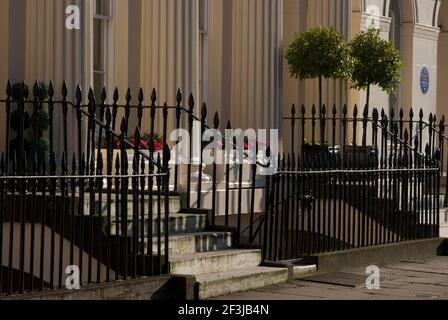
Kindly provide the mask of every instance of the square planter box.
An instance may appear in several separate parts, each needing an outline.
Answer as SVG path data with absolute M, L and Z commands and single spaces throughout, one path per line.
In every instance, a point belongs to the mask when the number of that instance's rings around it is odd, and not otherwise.
M 127 174 L 132 176 L 133 170 L 134 150 L 128 149 L 126 150 L 127 156 L 128 166 L 128 170 Z M 114 149 L 112 155 L 112 172 L 114 175 L 115 171 L 115 166 L 117 155 L 119 156 L 121 163 L 121 151 L 118 149 Z M 103 175 L 107 175 L 107 161 L 106 154 L 105 150 L 102 150 L 103 162 L 103 168 L 102 173 Z M 154 153 L 154 159 L 157 159 L 158 155 L 159 153 L 161 157 L 161 160 L 163 160 L 163 151 L 158 151 Z M 149 155 L 149 151 L 145 150 L 141 150 L 141 152 L 147 155 Z M 98 156 L 98 151 L 97 149 L 95 155 Z M 147 164 L 146 164 L 145 167 L 147 171 Z M 139 171 L 140 169 L 140 164 L 139 166 Z

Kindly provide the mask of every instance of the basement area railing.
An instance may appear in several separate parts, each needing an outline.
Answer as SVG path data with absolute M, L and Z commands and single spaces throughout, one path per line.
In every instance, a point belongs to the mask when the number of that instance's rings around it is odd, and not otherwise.
M 358 164 L 353 168 L 347 169 L 341 162 L 336 165 L 340 168 L 309 170 L 302 171 L 291 158 L 279 160 L 279 171 L 269 178 L 267 190 L 267 210 L 265 216 L 263 235 L 264 258 L 268 260 L 285 260 L 296 259 L 318 253 L 350 249 L 397 242 L 438 237 L 439 228 L 439 153 L 432 157 L 418 158 L 410 163 L 407 149 L 396 163 L 380 164 L 378 169 L 373 169 L 377 166 L 375 157 L 368 157 L 361 159 L 355 155 L 346 160 Z M 311 155 L 305 159 L 305 167 L 314 162 L 323 164 L 318 155 Z
M 169 273 L 169 212 L 170 154 L 168 146 L 162 141 L 157 153 L 153 144 L 147 148 L 142 147 L 143 139 L 140 127 L 136 127 L 132 140 L 127 137 L 129 118 L 123 117 L 120 135 L 114 132 L 116 117 L 110 108 L 105 109 L 103 100 L 104 121 L 97 120 L 95 98 L 91 89 L 87 109 L 81 104 L 82 99 L 80 87 L 76 91 L 76 103 L 72 104 L 67 100 L 68 90 L 64 83 L 61 93 L 62 100 L 55 101 L 53 84 L 48 85 L 48 98 L 42 98 L 42 87 L 36 83 L 33 89 L 33 98 L 28 100 L 29 91 L 24 83 L 14 86 L 8 83 L 6 100 L 0 102 L 5 107 L 6 149 L 1 157 L 0 170 L 0 296 L 46 289 L 72 287 L 165 274 Z
M 335 106 L 328 115 L 326 108 L 302 108 L 298 116 L 294 107 L 285 119 L 285 132 L 290 132 L 290 139 L 284 139 L 284 153 L 274 154 L 269 146 L 255 163 L 241 162 L 209 165 L 207 173 L 203 171 L 205 145 L 200 143 L 197 163 L 179 164 L 179 153 L 171 150 L 167 144 L 173 130 L 184 129 L 189 135 L 188 151 L 191 159 L 196 134 L 223 127 L 217 112 L 210 121 L 206 104 L 196 113 L 193 95 L 185 102 L 180 90 L 176 97 L 176 105 L 158 104 L 156 90 L 152 91 L 149 104 L 145 105 L 144 90 L 139 91 L 134 103 L 130 89 L 125 93 L 124 104 L 119 104 L 118 89 L 109 100 L 104 88 L 98 98 L 91 89 L 85 100 L 78 85 L 71 103 L 66 83 L 62 85 L 60 94 L 56 94 L 51 82 L 45 95 L 40 84 L 35 83 L 31 96 L 25 83 L 13 85 L 8 83 L 6 99 L 0 101 L 5 107 L 6 145 L 0 170 L 0 246 L 2 261 L 0 277 L 2 292 L 9 294 L 37 289 L 64 287 L 63 275 L 67 266 L 78 266 L 81 284 L 96 283 L 169 273 L 169 197 L 183 195 L 182 208 L 211 209 L 209 228 L 225 226 L 233 231 L 236 246 L 250 244 L 262 247 L 264 260 L 296 259 L 312 254 L 438 236 L 438 208 L 446 203 L 445 172 L 446 142 L 444 117 L 438 123 L 432 114 L 425 123 L 422 111 L 416 120 L 411 109 L 407 121 L 401 111 L 397 119 L 394 113 L 365 108 L 360 118 L 356 105 L 350 114 L 347 107 L 338 110 Z M 260 173 L 272 164 L 277 164 L 278 170 L 267 176 Z M 227 141 L 233 154 L 238 151 L 235 143 Z M 250 160 L 249 150 L 243 150 L 245 160 Z M 183 138 L 175 135 L 173 144 Z M 228 120 L 226 129 L 233 128 Z
M 423 111 L 419 111 L 419 120 L 413 121 L 413 110 L 409 111 L 409 120 L 404 120 L 404 111 L 400 112 L 397 120 L 392 110 L 388 118 L 385 112 L 373 108 L 371 118 L 368 107 L 364 108 L 363 116 L 358 119 L 358 109 L 354 107 L 353 116 L 349 118 L 346 106 L 340 114 L 335 106 L 328 118 L 325 106 L 318 112 L 314 106 L 308 116 L 303 106 L 298 117 L 294 105 L 289 116 L 284 119 L 290 123 L 292 153 L 278 155 L 274 161 L 278 161 L 278 172 L 268 178 L 266 190 L 266 210 L 259 222 L 260 236 L 258 240 L 266 260 L 283 260 L 296 259 L 314 254 L 412 240 L 438 237 L 439 231 L 439 209 L 447 203 L 441 200 L 446 191 L 443 184 L 443 162 L 446 139 L 444 132 L 444 117 L 436 128 L 436 117 L 430 113 L 428 122 L 423 121 Z

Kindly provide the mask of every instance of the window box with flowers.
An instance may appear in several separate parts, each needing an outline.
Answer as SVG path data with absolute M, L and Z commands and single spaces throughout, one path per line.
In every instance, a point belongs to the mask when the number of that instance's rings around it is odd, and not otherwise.
M 158 155 L 160 155 L 162 161 L 163 154 L 164 138 L 158 134 L 154 134 L 153 140 L 154 156 L 154 160 L 157 160 Z M 151 134 L 147 133 L 143 133 L 141 137 L 139 150 L 143 153 L 149 156 L 149 146 Z M 133 171 L 134 149 L 126 143 L 125 148 L 127 154 L 128 164 L 128 174 L 131 175 Z M 114 141 L 112 157 L 113 161 L 113 170 L 115 173 L 115 162 L 118 155 L 120 158 L 121 150 L 121 145 L 122 141 L 118 138 Z M 106 150 L 107 146 L 106 139 L 103 137 L 101 141 L 103 159 L 106 164 Z M 134 145 L 136 144 L 136 140 L 134 136 L 132 136 L 127 140 Z M 103 169 L 103 174 L 107 174 L 107 168 L 105 165 Z M 96 153 L 98 155 L 98 149 Z

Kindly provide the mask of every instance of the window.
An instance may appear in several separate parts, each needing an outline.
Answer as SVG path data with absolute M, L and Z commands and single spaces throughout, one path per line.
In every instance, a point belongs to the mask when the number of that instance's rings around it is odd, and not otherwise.
M 108 58 L 109 31 L 112 18 L 112 7 L 111 0 L 95 0 L 94 3 L 93 37 L 93 83 L 96 100 L 100 101 L 102 88 L 107 85 L 108 70 L 109 56 Z

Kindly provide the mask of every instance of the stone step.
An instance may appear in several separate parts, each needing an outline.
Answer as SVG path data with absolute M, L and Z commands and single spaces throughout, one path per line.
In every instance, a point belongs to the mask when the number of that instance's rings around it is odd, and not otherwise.
M 176 213 L 180 211 L 181 207 L 181 200 L 180 196 L 172 196 L 172 194 L 169 198 L 169 209 L 170 213 Z M 103 195 L 103 198 L 101 202 L 96 198 L 95 204 L 97 210 L 101 203 L 101 211 L 104 216 L 106 216 L 108 209 L 108 202 L 106 196 Z M 129 194 L 127 201 L 127 207 L 128 217 L 132 217 L 132 213 L 134 209 L 134 202 L 131 194 Z M 116 207 L 116 200 L 113 195 L 110 204 L 111 217 L 115 217 Z M 153 196 L 152 204 L 153 210 L 153 214 L 156 215 L 158 211 L 158 196 Z M 87 195 L 85 195 L 86 198 L 84 202 L 84 212 L 88 213 L 90 208 L 90 202 Z M 160 203 L 161 212 L 164 213 L 165 211 L 164 205 L 165 203 L 165 197 L 161 196 Z M 149 199 L 147 194 L 144 202 L 145 210 L 148 211 Z M 137 203 L 140 208 L 141 203 L 140 196 Z M 121 200 L 118 205 L 121 206 Z
M 317 265 L 315 264 L 311 265 L 297 265 L 293 267 L 293 279 L 298 278 L 304 275 L 312 273 L 317 272 Z
M 206 215 L 194 214 L 184 214 L 174 213 L 169 215 L 169 235 L 176 235 L 193 233 L 197 233 L 203 231 L 207 228 L 208 224 L 208 220 Z M 152 231 L 154 236 L 156 236 L 158 231 L 157 214 L 154 214 L 152 221 Z M 132 234 L 133 224 L 132 219 L 128 219 L 127 223 L 128 227 L 128 234 Z M 162 236 L 165 230 L 164 225 L 164 215 L 162 215 L 161 230 Z M 111 233 L 114 235 L 116 234 L 116 228 L 115 221 L 113 221 Z M 147 235 L 148 225 L 148 219 L 146 219 L 144 229 L 145 227 L 145 235 Z M 141 223 L 139 220 L 139 228 L 141 228 Z
M 232 233 L 228 232 L 202 232 L 200 233 L 195 233 L 183 235 L 174 235 L 169 238 L 169 254 L 179 255 L 180 254 L 188 254 L 224 250 L 232 249 Z M 153 252 L 157 253 L 157 241 L 155 237 L 153 244 Z M 161 248 L 162 252 L 164 252 L 164 243 L 162 243 Z
M 245 269 L 256 267 L 261 263 L 261 250 L 226 250 L 224 251 L 210 252 L 189 254 L 173 255 L 170 258 L 170 269 L 172 274 L 185 275 L 198 275 L 202 274 L 222 272 Z
M 205 274 L 196 276 L 196 280 L 198 289 L 198 299 L 204 299 L 211 298 L 220 296 L 224 296 L 236 293 L 255 289 L 286 282 L 288 281 L 288 268 L 280 268 L 262 267 L 258 266 L 254 267 L 241 269 L 224 272 Z

